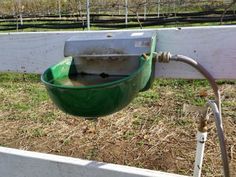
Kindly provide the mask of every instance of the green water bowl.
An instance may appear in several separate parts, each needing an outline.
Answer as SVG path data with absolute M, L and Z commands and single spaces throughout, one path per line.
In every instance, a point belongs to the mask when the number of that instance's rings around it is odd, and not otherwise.
M 122 109 L 130 103 L 138 93 L 140 91 L 147 90 L 150 86 L 153 79 L 153 70 L 152 54 L 146 58 L 142 57 L 138 57 L 139 63 L 139 67 L 133 72 L 131 74 L 114 81 L 92 85 L 84 85 L 76 86 L 60 84 L 54 81 L 63 78 L 72 76 L 78 73 L 74 61 L 72 57 L 65 58 L 64 60 L 57 64 L 49 68 L 45 71 L 41 77 L 42 82 L 45 84 L 48 93 L 53 102 L 64 112 L 73 115 L 91 119 L 99 117 L 108 115 L 116 112 Z

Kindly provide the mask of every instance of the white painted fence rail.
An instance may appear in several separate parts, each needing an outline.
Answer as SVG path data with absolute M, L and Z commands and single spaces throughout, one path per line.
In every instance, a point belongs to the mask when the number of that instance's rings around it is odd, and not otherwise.
M 124 166 L 84 160 L 74 158 L 58 156 L 40 153 L 32 152 L 0 147 L 0 177 L 152 177 L 181 177 L 181 175 L 172 174 L 155 171 Z M 168 51 L 174 54 L 182 54 L 194 58 L 206 68 L 217 79 L 236 79 L 236 26 L 222 26 L 218 27 L 208 27 L 160 29 L 155 30 L 157 33 L 157 51 Z M 0 33 L 0 72 L 9 72 L 42 73 L 45 69 L 61 60 L 63 57 L 64 42 L 72 36 L 78 35 L 85 32 L 41 32 L 39 33 Z M 202 78 L 202 76 L 192 68 L 184 64 L 174 62 L 167 64 L 156 63 L 156 77 L 173 78 Z M 90 31 L 89 34 L 99 33 Z
M 159 29 L 155 30 L 157 33 L 157 51 L 169 51 L 173 54 L 182 54 L 194 58 L 204 66 L 217 79 L 236 79 L 236 26 L 220 26 L 218 27 L 205 27 L 183 28 Z M 63 57 L 63 50 L 65 41 L 71 37 L 85 32 L 41 32 L 39 33 L 0 33 L 0 71 L 24 72 L 31 73 L 41 73 L 48 67 L 60 61 Z M 174 63 L 163 64 L 157 63 L 156 77 L 173 78 L 202 78 L 202 76 L 191 67 L 181 63 Z M 93 34 L 102 32 L 96 32 L 92 31 L 87 33 Z
M 105 163 L 85 160 L 83 160 L 76 158 L 66 157 L 54 155 L 32 152 L 0 147 L 0 177 L 185 177 L 185 176 L 167 173 L 149 170 L 131 167 Z

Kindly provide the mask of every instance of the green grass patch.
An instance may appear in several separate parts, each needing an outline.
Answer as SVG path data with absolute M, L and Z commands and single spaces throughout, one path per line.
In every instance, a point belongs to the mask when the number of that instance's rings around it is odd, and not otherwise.
M 47 94 L 46 90 L 40 80 L 40 76 L 36 74 L 26 74 L 4 73 L 0 73 L 0 99 L 2 100 L 0 103 L 0 110 L 5 114 L 9 114 L 8 119 L 28 119 L 41 122 L 48 123 L 52 122 L 56 117 L 56 113 L 51 110 L 47 111 L 48 107 L 51 106 L 51 102 Z

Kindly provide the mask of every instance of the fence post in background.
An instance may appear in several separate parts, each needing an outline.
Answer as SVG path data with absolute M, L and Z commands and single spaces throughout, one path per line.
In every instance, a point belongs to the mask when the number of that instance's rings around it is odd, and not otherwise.
M 157 16 L 159 19 L 160 15 L 160 0 L 156 0 L 158 1 L 157 4 L 158 2 L 157 7 Z
M 61 0 L 58 0 L 58 10 L 59 18 L 61 19 L 62 18 L 61 15 Z
M 90 30 L 90 4 L 89 0 L 87 0 L 86 4 L 87 14 L 87 29 Z
M 125 23 L 127 27 L 128 21 L 128 0 L 125 0 Z
M 104 9 L 106 2 L 104 4 L 104 0 L 99 0 L 98 3 L 98 12 L 99 14 L 104 12 L 104 11 L 103 7 Z
M 101 4 L 101 0 L 98 0 L 98 14 L 102 13 L 101 12 L 101 8 L 100 10 Z
M 118 15 L 120 15 L 121 14 L 120 9 L 121 6 L 119 2 L 118 7 Z
M 146 20 L 147 7 L 147 0 L 145 0 L 144 9 L 144 20 Z
M 174 15 L 176 19 L 176 0 L 174 0 L 173 8 L 174 10 Z
M 21 0 L 17 0 L 18 4 L 17 3 L 18 9 L 18 13 L 20 13 L 16 15 L 19 15 L 20 20 L 20 24 L 23 25 L 23 17 L 22 13 L 23 9 L 22 5 Z M 18 30 L 18 25 L 17 28 Z M 18 17 L 17 16 L 17 18 L 18 18 Z M 18 22 L 17 21 L 17 23 L 18 23 Z

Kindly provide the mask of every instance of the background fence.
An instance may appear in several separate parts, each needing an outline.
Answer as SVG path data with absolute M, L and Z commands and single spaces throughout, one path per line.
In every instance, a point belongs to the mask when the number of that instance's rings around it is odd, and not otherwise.
M 221 0 L 208 1 L 204 0 L 195 1 L 191 0 L 128 0 L 124 1 L 112 0 L 90 0 L 89 6 L 90 10 L 90 18 L 91 26 L 97 28 L 104 28 L 109 29 L 133 27 L 139 27 L 159 25 L 173 25 L 184 24 L 220 22 L 224 21 L 233 23 L 236 19 L 235 11 L 236 7 L 236 0 L 225 1 Z M 3 31 L 15 30 L 31 28 L 52 29 L 65 29 L 78 28 L 85 29 L 87 22 L 87 4 L 86 0 L 37 0 L 33 1 L 27 0 L 5 0 L 1 2 L 0 11 L 0 30 Z

